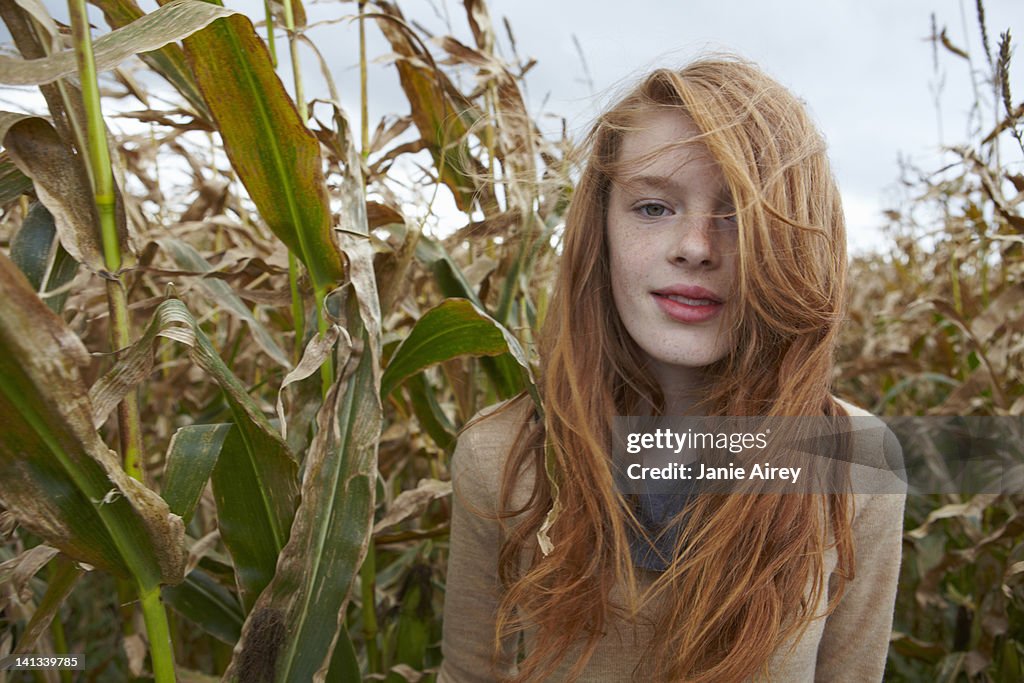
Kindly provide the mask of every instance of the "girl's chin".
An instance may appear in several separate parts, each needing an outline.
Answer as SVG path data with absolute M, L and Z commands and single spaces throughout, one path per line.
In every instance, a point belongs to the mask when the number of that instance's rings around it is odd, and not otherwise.
M 689 353 L 680 353 L 676 350 L 662 350 L 652 349 L 646 351 L 654 371 L 670 371 L 692 373 L 699 373 L 723 358 L 726 354 L 714 355 L 699 352 Z

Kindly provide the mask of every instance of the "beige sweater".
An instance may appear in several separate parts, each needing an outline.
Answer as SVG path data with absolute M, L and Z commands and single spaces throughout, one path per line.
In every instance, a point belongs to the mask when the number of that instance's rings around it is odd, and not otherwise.
M 525 401 L 504 410 L 490 410 L 461 435 L 453 458 L 452 473 L 455 488 L 444 614 L 443 655 L 439 683 L 468 683 L 497 680 L 515 671 L 513 642 L 505 643 L 506 658 L 495 671 L 490 664 L 500 592 L 497 567 L 500 539 L 498 523 L 472 511 L 495 512 L 504 462 L 525 415 Z M 863 683 L 882 680 L 890 634 L 900 561 L 904 499 L 902 494 L 856 494 L 854 498 L 855 514 L 853 526 L 856 557 L 856 576 L 833 614 L 813 620 L 794 647 L 782 646 L 770 661 L 770 680 L 784 683 L 815 681 Z M 652 681 L 642 654 L 654 631 L 642 614 L 636 623 L 613 623 L 604 636 L 580 680 L 597 683 L 624 681 Z M 864 450 L 880 451 L 882 444 L 854 438 L 855 461 L 865 462 Z M 825 557 L 826 579 L 830 579 L 838 560 L 832 550 Z M 512 502 L 522 501 L 533 481 L 520 481 Z M 851 415 L 868 415 L 864 410 L 843 404 Z M 639 569 L 641 582 L 652 580 L 655 575 Z M 817 611 L 823 614 L 827 598 L 823 596 Z M 526 648 L 531 646 L 531 634 L 527 633 Z M 853 470 L 855 492 L 858 465 Z

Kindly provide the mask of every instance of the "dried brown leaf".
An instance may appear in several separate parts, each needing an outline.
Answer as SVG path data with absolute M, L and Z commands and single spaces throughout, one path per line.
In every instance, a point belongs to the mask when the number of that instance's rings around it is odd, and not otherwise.
M 288 423 L 284 408 L 284 401 L 285 389 L 292 384 L 307 378 L 317 371 L 331 355 L 339 338 L 342 337 L 342 344 L 339 350 L 339 363 L 343 363 L 352 347 L 352 341 L 345 329 L 337 325 L 332 325 L 323 333 L 318 334 L 309 341 L 298 364 L 283 379 L 277 395 L 276 411 L 280 422 L 282 437 L 287 439 Z
M 62 245 L 74 259 L 94 272 L 104 272 L 106 268 L 98 227 L 99 223 L 91 186 L 80 160 L 59 137 L 51 125 L 39 117 L 0 111 L 0 140 L 7 148 L 12 159 L 21 171 L 33 180 L 38 197 L 53 216 Z M 122 203 L 119 198 L 115 210 L 122 256 L 130 257 L 127 224 Z
M 40 544 L 7 561 L 0 564 L 0 585 L 9 584 L 19 597 L 20 602 L 28 602 L 31 598 L 31 593 L 29 589 L 29 582 L 60 550 L 44 544 Z M 3 601 L 4 595 L 0 593 L 0 612 L 6 607 Z
M 397 496 L 382 519 L 376 523 L 373 529 L 373 534 L 379 534 L 411 518 L 421 516 L 432 501 L 448 496 L 452 493 L 452 486 L 451 482 L 432 479 L 424 479 L 419 482 L 416 488 L 404 491 Z
M 196 0 L 173 0 L 162 7 L 141 17 L 130 24 L 100 37 L 92 43 L 97 72 L 112 68 L 138 53 L 150 52 L 195 33 L 217 19 L 235 14 L 234 10 Z M 44 58 L 28 60 L 0 55 L 0 82 L 9 85 L 37 85 L 49 83 L 74 74 L 78 70 L 74 50 L 64 50 Z
M 133 633 L 126 636 L 122 642 L 123 649 L 127 658 L 129 670 L 133 677 L 140 677 L 144 674 L 145 670 L 144 666 L 148 648 L 146 642 L 140 633 Z

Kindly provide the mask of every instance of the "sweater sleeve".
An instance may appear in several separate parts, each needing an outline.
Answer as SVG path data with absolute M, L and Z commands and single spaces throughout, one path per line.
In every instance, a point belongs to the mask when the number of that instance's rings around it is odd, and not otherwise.
M 501 469 L 507 443 L 498 443 L 478 424 L 460 436 L 452 461 L 453 496 L 449 554 L 443 620 L 442 662 L 438 683 L 478 683 L 514 675 L 514 642 L 504 642 L 502 656 L 496 669 L 492 664 L 496 627 L 495 619 L 501 593 L 498 575 L 498 555 L 500 540 L 499 522 L 495 518 Z
M 837 608 L 827 619 L 818 651 L 815 680 L 820 681 L 857 683 L 882 680 L 888 651 L 900 565 L 905 496 L 901 494 L 856 495 L 856 503 L 862 506 L 854 520 L 855 578 L 847 584 L 846 590 Z

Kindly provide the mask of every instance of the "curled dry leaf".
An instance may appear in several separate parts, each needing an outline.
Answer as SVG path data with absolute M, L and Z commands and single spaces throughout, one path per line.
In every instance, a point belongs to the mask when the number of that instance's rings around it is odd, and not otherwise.
M 7 561 L 0 564 L 0 585 L 9 584 L 21 602 L 26 602 L 31 599 L 31 593 L 28 589 L 28 585 L 33 576 L 53 558 L 60 550 L 44 544 L 40 544 Z M 4 610 L 4 594 L 0 594 L 0 610 Z
M 36 606 L 15 649 L 15 654 L 27 654 L 39 651 L 35 644 L 46 632 L 58 612 L 61 605 L 71 592 L 85 571 L 65 556 L 58 556 L 51 565 L 52 571 L 48 573 L 46 590 Z
M 373 533 L 378 534 L 399 524 L 411 518 L 421 516 L 432 501 L 452 494 L 452 483 L 433 479 L 425 479 L 420 481 L 415 489 L 405 490 L 397 496 L 383 518 L 374 526 Z
M 209 552 L 215 548 L 220 539 L 220 534 L 219 529 L 215 529 L 194 542 L 189 549 L 185 572 L 186 577 L 197 567 L 199 563 Z
M 287 422 L 284 406 L 284 393 L 286 388 L 292 384 L 309 377 L 321 367 L 334 350 L 335 343 L 342 337 L 342 346 L 338 349 L 339 364 L 344 364 L 352 347 L 352 342 L 346 330 L 338 325 L 332 325 L 323 334 L 319 333 L 308 343 L 298 364 L 282 381 L 277 397 L 276 408 L 281 427 L 281 436 L 287 439 Z
M 270 358 L 283 367 L 290 368 L 291 364 L 286 353 L 277 343 L 266 327 L 258 320 L 228 283 L 220 279 L 212 277 L 202 277 L 198 283 L 201 290 L 223 310 L 237 317 L 248 324 L 253 334 L 254 341 Z M 173 238 L 162 238 L 157 241 L 164 250 L 169 253 L 178 266 L 202 274 L 213 274 L 213 266 L 194 248 L 184 241 Z
M 28 13 L 38 24 L 49 41 L 51 50 L 60 50 L 62 46 L 58 27 L 56 23 L 50 15 L 43 3 L 39 0 L 14 0 L 16 4 Z
M 409 683 L 416 683 L 422 680 L 424 676 L 423 672 L 417 671 L 407 664 L 396 664 L 390 668 L 390 673 L 396 674 Z
M 128 662 L 129 670 L 133 677 L 140 677 L 144 674 L 145 670 L 144 666 L 147 653 L 147 645 L 141 634 L 137 633 L 133 633 L 125 637 L 122 644 Z
M 127 25 L 100 37 L 92 43 L 97 71 L 106 71 L 137 54 L 152 51 L 195 33 L 217 19 L 235 14 L 233 10 L 197 0 L 175 0 Z M 49 83 L 74 74 L 77 68 L 74 50 L 64 50 L 45 58 L 29 60 L 0 55 L 0 83 L 8 85 L 37 85 Z
M 12 534 L 17 526 L 17 521 L 14 515 L 9 510 L 0 511 L 0 540 L 4 540 Z
M 99 223 L 90 182 L 80 158 L 73 154 L 48 121 L 39 117 L 0 111 L 0 140 L 19 169 L 33 181 L 40 202 L 52 213 L 62 245 L 74 259 L 94 272 L 104 272 L 106 268 L 98 227 Z M 122 256 L 129 257 L 128 232 L 123 205 L 119 193 L 115 213 Z
M 959 517 L 979 516 L 985 508 L 998 498 L 998 494 L 978 494 L 967 503 L 951 504 L 943 506 L 931 512 L 928 516 L 924 524 L 910 531 L 906 532 L 906 536 L 915 540 L 924 538 L 928 534 L 930 526 L 938 520 Z

